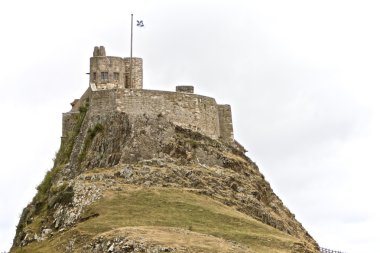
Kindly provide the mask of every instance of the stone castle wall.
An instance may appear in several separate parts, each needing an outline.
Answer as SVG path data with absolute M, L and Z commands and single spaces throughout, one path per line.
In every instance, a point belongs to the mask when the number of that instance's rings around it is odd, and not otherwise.
M 130 78 L 130 65 L 131 59 L 111 56 L 95 56 L 90 58 L 90 85 L 93 90 L 116 89 L 121 89 L 125 88 L 134 89 L 143 89 L 143 60 L 140 58 L 132 58 L 132 85 Z
M 216 102 L 213 98 L 197 95 L 185 93 L 163 91 L 145 90 L 134 90 L 124 89 L 122 90 L 105 90 L 93 92 L 90 101 L 90 111 L 94 114 L 99 114 L 107 112 L 117 111 L 124 112 L 130 115 L 140 115 L 144 114 L 156 117 L 161 116 L 165 117 L 176 125 L 199 132 L 215 139 L 220 137 L 219 121 L 218 106 Z
M 69 112 L 63 114 L 62 125 L 62 136 L 67 136 L 68 132 L 73 130 L 76 119 L 79 113 L 79 105 L 83 104 L 85 99 L 89 99 L 89 113 L 93 115 L 103 114 L 116 111 L 123 112 L 129 115 L 146 115 L 154 117 L 163 116 L 176 125 L 201 133 L 214 139 L 221 139 L 227 142 L 234 142 L 231 109 L 229 105 L 218 105 L 214 98 L 204 96 L 185 92 L 176 92 L 136 89 L 106 89 L 94 91 L 89 90 L 78 100 L 73 104 L 73 109 Z
M 101 56 L 97 57 L 90 57 L 90 83 L 95 84 L 95 89 L 105 89 L 124 88 L 125 82 L 124 76 L 125 70 L 125 66 L 123 58 L 119 57 L 105 56 Z M 107 73 L 107 75 L 102 76 L 102 73 Z
M 101 114 L 118 111 L 123 112 L 129 115 L 138 115 L 163 116 L 176 125 L 201 133 L 214 139 L 221 139 L 228 142 L 234 142 L 231 112 L 230 105 L 218 105 L 214 99 L 209 97 L 194 94 L 194 86 L 176 86 L 176 92 L 149 90 L 143 90 L 143 62 L 141 58 L 132 58 L 132 82 L 130 79 L 130 70 L 131 58 L 125 58 L 110 56 L 107 57 L 104 46 L 94 48 L 93 57 L 90 57 L 89 88 L 80 99 L 76 99 L 71 103 L 72 107 L 71 111 L 63 114 L 62 131 L 62 137 L 67 136 L 69 132 L 73 130 L 79 111 L 85 100 L 89 102 L 89 114 Z
M 218 105 L 218 114 L 219 118 L 220 134 L 221 138 L 225 140 L 230 142 L 234 141 L 233 129 L 232 118 L 231 109 L 230 105 Z
M 128 79 L 124 82 L 126 83 L 125 88 L 142 89 L 143 87 L 143 60 L 140 58 L 132 58 L 132 85 L 128 84 L 130 83 L 129 77 L 130 79 L 129 73 L 130 75 L 130 58 L 125 58 L 123 59 L 125 68 L 124 78 Z

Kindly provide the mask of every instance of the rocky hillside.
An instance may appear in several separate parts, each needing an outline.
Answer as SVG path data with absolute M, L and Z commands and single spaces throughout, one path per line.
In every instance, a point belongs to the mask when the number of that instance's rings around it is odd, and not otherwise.
M 132 116 L 119 112 L 100 114 L 92 113 L 87 101 L 80 109 L 72 130 L 67 137 L 63 139 L 53 167 L 38 187 L 36 195 L 22 213 L 11 252 L 196 252 L 318 252 L 318 245 L 275 194 L 255 164 L 247 157 L 237 143 L 227 144 L 177 126 L 170 122 L 162 115 L 150 115 Z

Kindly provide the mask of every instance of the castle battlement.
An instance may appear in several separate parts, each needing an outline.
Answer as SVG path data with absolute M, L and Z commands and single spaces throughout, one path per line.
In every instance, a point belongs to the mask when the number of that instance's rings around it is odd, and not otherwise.
M 90 60 L 90 75 L 89 88 L 80 99 L 74 100 L 71 111 L 63 114 L 63 130 L 62 134 L 64 138 L 72 128 L 81 105 L 88 100 L 88 113 L 91 115 L 98 115 L 116 111 L 125 113 L 132 116 L 139 115 L 161 116 L 167 118 L 170 122 L 183 128 L 198 132 L 207 136 L 213 139 L 218 139 L 230 143 L 234 142 L 232 118 L 230 105 L 218 105 L 214 98 L 194 94 L 194 86 L 177 86 L 175 92 L 143 89 L 143 75 L 142 58 L 132 58 L 132 83 L 130 83 L 130 65 L 131 59 L 111 56 L 106 56 L 104 47 L 95 47 L 93 56 Z

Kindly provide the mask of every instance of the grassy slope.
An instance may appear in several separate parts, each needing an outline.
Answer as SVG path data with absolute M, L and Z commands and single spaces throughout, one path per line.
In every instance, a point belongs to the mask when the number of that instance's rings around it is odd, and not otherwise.
M 299 241 L 273 228 L 255 220 L 231 208 L 204 196 L 195 194 L 185 190 L 162 188 L 133 188 L 125 186 L 118 191 L 110 191 L 106 193 L 104 198 L 90 207 L 82 217 L 97 213 L 99 216 L 80 223 L 72 229 L 56 235 L 51 239 L 38 243 L 32 243 L 22 249 L 16 249 L 11 252 L 64 252 L 64 246 L 74 236 L 80 238 L 75 244 L 78 251 L 95 236 L 102 233 L 106 234 L 119 231 L 122 227 L 133 227 L 160 230 L 164 231 L 168 227 L 174 227 L 194 231 L 193 235 L 197 234 L 197 245 L 216 247 L 210 242 L 216 238 L 204 237 L 204 242 L 198 233 L 210 235 L 220 238 L 226 243 L 233 241 L 246 246 L 255 252 L 291 252 L 292 245 Z M 171 233 L 167 231 L 160 238 L 168 245 L 175 245 L 185 236 L 180 233 Z M 220 250 L 216 249 L 208 252 L 223 252 L 223 242 L 219 242 Z M 165 235 L 169 238 L 161 238 Z

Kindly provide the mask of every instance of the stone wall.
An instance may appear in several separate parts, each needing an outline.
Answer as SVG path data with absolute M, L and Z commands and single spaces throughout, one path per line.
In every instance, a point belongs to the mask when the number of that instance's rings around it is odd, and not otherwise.
M 125 88 L 138 89 L 142 89 L 143 87 L 143 60 L 140 58 L 134 58 L 133 56 L 132 61 L 132 85 L 129 85 L 130 81 L 131 80 L 127 80 L 125 81 L 126 83 Z M 130 77 L 130 58 L 123 58 L 125 67 L 124 79 L 125 78 L 129 79 Z
M 95 47 L 93 55 L 90 59 L 90 87 L 79 100 L 74 100 L 71 111 L 63 115 L 63 136 L 67 136 L 68 131 L 72 131 L 75 115 L 87 100 L 89 101 L 89 114 L 101 115 L 108 112 L 124 112 L 129 115 L 147 115 L 160 116 L 164 117 L 176 125 L 188 129 L 201 133 L 215 139 L 221 138 L 221 139 L 232 143 L 234 140 L 231 113 L 231 108 L 227 105 L 218 105 L 214 99 L 209 97 L 194 94 L 194 86 L 177 86 L 175 92 L 148 90 L 143 90 L 143 60 L 140 58 L 125 58 L 110 56 L 106 56 L 105 47 Z M 132 82 L 130 79 L 131 75 L 131 62 L 132 64 Z
M 125 79 L 124 81 L 125 66 L 122 57 L 102 56 L 97 57 L 90 57 L 90 83 L 95 84 L 97 89 L 107 89 L 120 88 L 124 88 Z M 102 73 L 107 73 L 107 76 L 102 76 Z
M 162 91 L 138 89 L 116 89 L 94 90 L 88 89 L 81 98 L 72 103 L 73 107 L 71 111 L 63 114 L 62 131 L 62 136 L 65 137 L 69 131 L 72 131 L 75 120 L 80 107 L 84 105 L 85 101 L 89 100 L 89 113 L 97 115 L 106 113 L 119 111 L 131 115 L 146 115 L 161 116 L 166 118 L 175 124 L 184 128 L 199 132 L 214 139 L 220 138 L 225 141 L 230 142 L 234 142 L 233 127 L 230 105 L 218 105 L 214 98 L 199 95 L 191 93 Z
M 89 74 L 90 84 L 93 90 L 116 89 L 128 88 L 129 89 L 143 89 L 143 60 L 140 58 L 132 58 L 132 84 L 130 78 L 130 65 L 131 59 L 111 56 L 106 56 L 104 47 L 99 48 L 95 47 L 94 52 L 94 56 L 90 58 L 90 70 Z
M 91 113 L 98 114 L 115 111 L 119 111 L 124 112 L 130 115 L 145 115 L 161 116 L 165 117 L 176 125 L 199 132 L 215 139 L 220 138 L 218 105 L 213 98 L 191 94 L 175 92 L 147 90 L 137 90 L 124 89 L 120 90 L 105 90 L 93 92 L 90 101 L 90 109 Z
M 116 102 L 117 90 L 103 90 L 101 91 L 95 91 L 91 93 L 90 99 L 89 110 L 90 108 L 90 113 L 99 114 L 106 113 L 114 111 L 116 111 Z
M 220 128 L 220 135 L 223 140 L 230 141 L 230 142 L 234 141 L 233 128 L 232 118 L 231 109 L 230 105 L 218 105 L 219 124 Z

